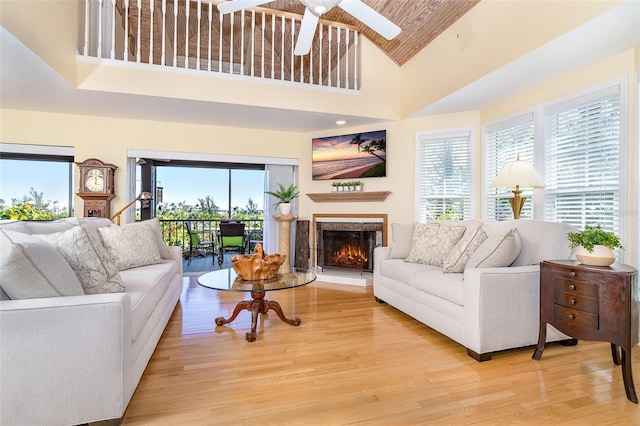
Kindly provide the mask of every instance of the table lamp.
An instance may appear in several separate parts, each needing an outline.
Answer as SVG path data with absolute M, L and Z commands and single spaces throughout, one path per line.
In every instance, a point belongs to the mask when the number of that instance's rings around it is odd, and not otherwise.
M 515 187 L 514 193 L 514 197 L 508 199 L 513 211 L 514 219 L 519 219 L 521 211 L 527 198 L 520 195 L 522 191 L 519 187 L 534 188 L 540 188 L 545 186 L 544 181 L 530 163 L 520 160 L 519 153 L 515 161 L 509 161 L 502 169 L 491 184 L 491 187 L 502 187 L 510 188 Z
M 122 208 L 111 217 L 110 220 L 116 219 L 116 224 L 120 226 L 120 217 L 123 212 L 131 206 L 137 201 L 148 202 L 153 199 L 152 194 L 148 192 L 141 192 L 138 196 Z

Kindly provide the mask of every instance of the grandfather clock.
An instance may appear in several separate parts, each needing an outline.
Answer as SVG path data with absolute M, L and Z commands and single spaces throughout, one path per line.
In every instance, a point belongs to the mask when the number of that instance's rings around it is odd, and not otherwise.
M 84 200 L 84 217 L 103 217 L 108 218 L 111 216 L 110 207 L 110 201 L 115 197 L 114 180 L 115 171 L 117 166 L 105 163 L 95 158 L 91 158 L 81 162 L 76 162 L 79 168 L 80 173 L 79 186 L 77 195 Z

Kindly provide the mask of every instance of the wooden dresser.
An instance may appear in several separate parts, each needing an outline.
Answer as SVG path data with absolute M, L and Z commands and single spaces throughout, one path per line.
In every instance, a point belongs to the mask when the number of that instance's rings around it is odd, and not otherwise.
M 576 339 L 610 342 L 613 360 L 616 365 L 622 365 L 623 378 L 627 398 L 634 403 L 638 403 L 632 376 L 631 351 L 639 340 L 639 295 L 637 270 L 631 266 L 617 263 L 607 267 L 586 266 L 575 260 L 554 260 L 541 262 L 540 275 L 540 326 L 538 343 L 532 359 L 539 360 L 545 347 L 547 324 L 550 324 L 560 331 Z

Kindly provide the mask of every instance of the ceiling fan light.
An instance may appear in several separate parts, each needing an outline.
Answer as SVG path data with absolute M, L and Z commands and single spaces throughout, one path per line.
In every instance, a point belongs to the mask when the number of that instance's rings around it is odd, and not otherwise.
M 342 0 L 300 0 L 309 10 L 317 16 L 319 16 L 327 12 L 334 7 L 339 4 Z

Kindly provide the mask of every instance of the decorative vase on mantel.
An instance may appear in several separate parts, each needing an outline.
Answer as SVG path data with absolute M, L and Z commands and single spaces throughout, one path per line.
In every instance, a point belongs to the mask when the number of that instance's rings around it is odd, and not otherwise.
M 585 265 L 596 266 L 608 266 L 615 262 L 616 258 L 612 249 L 603 245 L 594 245 L 592 252 L 590 252 L 582 246 L 577 246 L 575 254 L 577 259 Z

